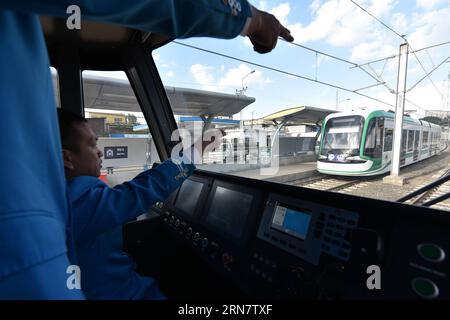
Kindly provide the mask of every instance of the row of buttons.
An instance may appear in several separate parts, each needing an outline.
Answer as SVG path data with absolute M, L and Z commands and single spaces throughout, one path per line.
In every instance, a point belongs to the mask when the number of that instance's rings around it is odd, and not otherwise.
M 342 217 L 338 217 L 334 215 L 329 215 L 328 219 L 331 221 L 336 221 L 340 223 L 346 223 L 353 226 L 356 225 L 356 221 L 354 220 L 346 219 Z
M 166 211 L 164 214 L 167 216 L 164 219 L 165 222 L 170 225 L 176 230 L 177 230 L 182 237 L 184 235 L 187 240 L 191 239 L 194 246 L 200 246 L 202 250 L 206 250 L 211 258 L 215 259 L 218 253 L 220 248 L 218 244 L 213 241 L 211 241 L 206 237 L 202 238 L 200 232 L 194 232 L 193 227 L 188 227 L 186 222 L 177 218 Z
M 278 239 L 278 238 L 274 236 L 269 236 L 271 235 L 267 233 L 263 233 L 266 238 L 270 238 L 273 242 L 277 242 L 283 246 L 284 246 L 292 250 L 295 250 L 302 254 L 306 254 L 306 250 L 300 247 L 298 247 L 293 244 L 281 239 Z

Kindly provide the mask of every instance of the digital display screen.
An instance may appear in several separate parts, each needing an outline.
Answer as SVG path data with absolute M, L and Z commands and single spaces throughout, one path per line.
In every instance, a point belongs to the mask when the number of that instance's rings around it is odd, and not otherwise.
M 216 228 L 237 239 L 241 237 L 247 217 L 251 208 L 253 197 L 252 195 L 242 192 L 233 190 L 218 186 L 216 189 L 207 218 L 207 223 Z
M 273 216 L 272 223 L 272 228 L 300 239 L 304 240 L 306 238 L 311 220 L 311 214 L 309 213 L 300 211 L 277 205 Z
M 175 204 L 175 207 L 185 213 L 191 216 L 194 215 L 197 204 L 203 187 L 203 183 L 187 179 L 183 183 L 178 194 Z

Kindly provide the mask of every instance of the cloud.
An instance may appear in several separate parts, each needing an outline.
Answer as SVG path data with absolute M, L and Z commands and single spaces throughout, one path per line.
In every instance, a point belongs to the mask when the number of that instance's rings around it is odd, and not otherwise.
M 416 6 L 423 9 L 430 10 L 444 3 L 447 3 L 448 5 L 449 1 L 447 0 L 417 0 L 416 2 Z
M 310 6 L 310 8 L 312 12 L 312 13 L 316 13 L 319 8 L 320 8 L 321 4 L 321 0 L 313 0 Z
M 152 55 L 155 62 L 156 62 L 160 61 L 160 57 L 161 57 L 159 53 L 155 52 L 153 52 Z
M 190 67 L 191 76 L 192 75 L 194 79 L 197 83 L 202 85 L 206 90 L 214 90 L 216 89 L 214 77 L 212 73 L 214 72 L 214 67 L 200 64 L 195 64 Z
M 281 24 L 286 26 L 287 24 L 287 17 L 289 14 L 291 9 L 289 3 L 282 3 L 276 7 L 272 8 L 269 12 L 275 16 L 280 22 Z
M 258 9 L 261 10 L 266 11 L 267 9 L 267 1 L 259 1 L 259 4 Z
M 353 47 L 361 44 L 365 42 L 380 41 L 386 41 L 390 36 L 386 36 L 386 32 L 380 24 L 348 0 L 331 0 L 323 3 L 318 0 L 314 0 L 310 7 L 312 11 L 312 20 L 310 24 L 303 26 L 299 23 L 288 26 L 297 43 L 304 43 L 314 41 L 324 41 L 329 44 L 336 47 Z M 371 1 L 360 2 L 368 11 L 381 19 L 388 17 L 395 5 L 395 0 L 369 0 Z M 400 26 L 404 26 L 404 21 L 402 16 L 396 16 L 396 20 Z
M 395 30 L 407 30 L 409 24 L 408 19 L 405 14 L 401 13 L 394 13 L 392 16 L 391 20 L 392 22 L 392 28 Z
M 170 71 L 166 73 L 166 77 L 169 78 L 173 78 L 175 75 L 176 74 L 172 71 Z
M 446 86 L 446 81 L 434 81 L 435 85 L 444 96 L 444 101 L 442 96 L 438 93 L 435 87 L 429 82 L 418 86 L 413 90 L 406 95 L 407 99 L 418 105 L 423 108 L 429 110 L 439 110 L 444 107 L 446 108 L 445 92 L 442 88 Z
M 449 7 L 438 10 L 431 11 L 423 14 L 415 14 L 411 20 L 413 21 L 412 27 L 415 31 L 410 34 L 408 38 L 410 43 L 414 46 L 415 49 L 427 46 L 431 44 L 442 42 L 443 39 L 448 39 L 448 30 L 450 30 L 450 11 Z
M 248 66 L 244 64 L 240 64 L 237 68 L 233 68 L 228 70 L 223 78 L 218 81 L 219 86 L 241 88 L 242 84 L 245 86 L 249 86 L 262 85 L 266 84 L 271 83 L 270 77 L 265 79 L 261 71 L 257 70 L 253 73 L 251 73 L 252 70 Z M 242 82 L 242 78 L 245 77 L 243 84 Z
M 354 61 L 363 62 L 380 58 L 391 56 L 397 54 L 399 49 L 395 47 L 385 43 L 379 40 L 368 42 L 363 42 L 355 46 L 352 50 L 351 56 L 350 60 Z
M 247 47 L 248 47 L 252 48 L 253 46 L 253 45 L 248 37 L 243 37 L 242 39 L 242 43 Z

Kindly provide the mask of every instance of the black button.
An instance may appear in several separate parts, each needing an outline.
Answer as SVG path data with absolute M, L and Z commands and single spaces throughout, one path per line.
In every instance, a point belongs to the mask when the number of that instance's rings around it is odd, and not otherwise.
M 336 220 L 336 216 L 332 215 L 328 218 L 331 220 Z
M 314 235 L 316 238 L 320 238 L 321 236 L 321 232 L 320 231 L 316 231 L 315 230 Z
M 318 222 L 317 221 L 316 226 L 318 229 L 323 229 L 324 227 L 324 223 L 320 222 Z

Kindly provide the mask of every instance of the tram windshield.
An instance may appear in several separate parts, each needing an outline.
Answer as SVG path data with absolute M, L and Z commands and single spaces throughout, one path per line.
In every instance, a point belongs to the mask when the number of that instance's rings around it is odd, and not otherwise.
M 327 155 L 334 152 L 345 153 L 349 155 L 358 155 L 360 146 L 363 118 L 360 116 L 353 116 L 351 117 L 346 117 L 330 119 L 327 123 L 325 129 L 324 140 L 321 155 Z

